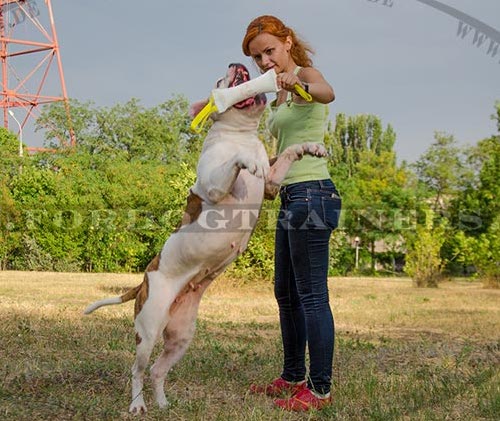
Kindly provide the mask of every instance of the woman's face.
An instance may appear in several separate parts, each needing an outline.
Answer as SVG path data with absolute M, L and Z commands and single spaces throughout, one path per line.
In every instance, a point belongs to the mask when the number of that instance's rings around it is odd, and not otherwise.
M 295 66 L 289 51 L 292 45 L 292 42 L 289 36 L 284 43 L 278 38 L 273 35 L 264 32 L 256 36 L 249 44 L 250 55 L 261 70 L 265 72 L 273 68 L 277 74 L 286 71 L 292 71 Z

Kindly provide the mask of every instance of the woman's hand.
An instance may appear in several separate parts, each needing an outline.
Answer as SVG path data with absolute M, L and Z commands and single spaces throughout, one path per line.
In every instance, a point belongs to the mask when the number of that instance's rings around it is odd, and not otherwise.
M 304 88 L 307 84 L 307 89 L 303 89 L 312 96 L 313 101 L 325 104 L 332 102 L 335 98 L 335 94 L 331 86 L 317 69 L 311 67 L 307 67 L 299 70 L 300 77 L 292 72 L 285 72 L 277 74 L 277 83 L 279 88 L 295 93 L 297 93 L 294 86 L 297 84 Z
M 297 84 L 301 86 L 302 88 L 302 83 L 298 77 L 298 76 L 293 73 L 285 72 L 277 74 L 277 81 L 278 87 L 287 91 L 294 92 L 295 92 L 295 85 Z

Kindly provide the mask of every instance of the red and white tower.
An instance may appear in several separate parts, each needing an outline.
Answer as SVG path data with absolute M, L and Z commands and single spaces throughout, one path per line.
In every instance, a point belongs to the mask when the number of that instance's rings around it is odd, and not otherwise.
M 0 0 L 0 56 L 2 73 L 0 103 L 0 110 L 3 115 L 3 124 L 4 128 L 9 128 L 9 115 L 17 122 L 20 136 L 25 127 L 33 124 L 38 117 L 41 105 L 63 100 L 68 120 L 69 139 L 58 139 L 62 145 L 74 145 L 76 141 L 71 126 L 69 105 L 56 31 L 51 4 L 51 0 Z

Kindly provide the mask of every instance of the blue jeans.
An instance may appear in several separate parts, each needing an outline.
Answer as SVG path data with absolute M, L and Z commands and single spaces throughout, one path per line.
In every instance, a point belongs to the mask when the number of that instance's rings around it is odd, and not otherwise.
M 308 344 L 310 362 L 308 384 L 309 388 L 320 393 L 330 392 L 331 383 L 334 343 L 334 322 L 329 303 L 327 280 L 329 257 L 329 239 L 333 230 L 337 227 L 341 208 L 341 199 L 332 181 L 328 179 L 296 183 L 282 187 L 280 191 L 281 205 L 276 230 L 275 267 L 275 296 L 278 303 L 284 354 L 282 378 L 288 381 L 302 381 L 306 375 L 305 357 L 306 343 Z

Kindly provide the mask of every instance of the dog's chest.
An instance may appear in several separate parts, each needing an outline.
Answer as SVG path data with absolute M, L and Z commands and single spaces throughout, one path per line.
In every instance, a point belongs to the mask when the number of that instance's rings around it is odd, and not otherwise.
M 235 182 L 228 198 L 226 202 L 233 203 L 238 206 L 252 208 L 260 208 L 262 202 L 264 189 L 264 180 L 251 174 L 246 170 L 242 170 Z

